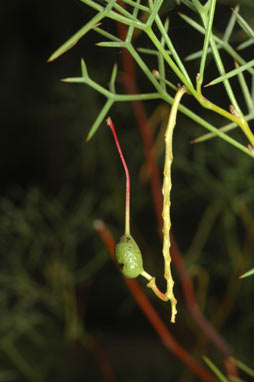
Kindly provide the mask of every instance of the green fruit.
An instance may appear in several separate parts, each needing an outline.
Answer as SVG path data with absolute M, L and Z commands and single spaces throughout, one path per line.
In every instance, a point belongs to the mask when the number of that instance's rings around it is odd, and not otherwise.
M 115 257 L 117 262 L 120 267 L 121 271 L 125 277 L 130 278 L 135 278 L 140 275 L 143 271 L 143 262 L 141 252 L 137 244 L 133 238 L 129 235 L 123 235 L 120 239 L 116 244 L 115 249 Z

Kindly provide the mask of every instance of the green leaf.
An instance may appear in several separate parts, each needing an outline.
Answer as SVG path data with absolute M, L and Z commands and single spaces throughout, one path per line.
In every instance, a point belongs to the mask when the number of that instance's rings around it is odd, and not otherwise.
M 87 78 L 89 77 L 88 74 L 86 65 L 84 60 L 82 57 L 81 62 L 81 67 L 82 77 Z
M 196 122 L 214 134 L 230 144 L 243 152 L 248 155 L 253 159 L 254 157 L 254 153 L 248 148 L 236 140 L 232 138 L 219 129 L 202 118 L 198 115 L 187 108 L 183 105 L 179 104 L 179 110 L 194 121 Z M 196 141 L 192 141 L 193 144 Z
M 100 125 L 105 118 L 108 113 L 114 102 L 114 100 L 110 99 L 108 99 L 104 106 L 97 117 L 90 130 L 87 136 L 86 141 L 87 142 L 93 137 Z
M 249 113 L 253 114 L 254 106 L 254 101 L 252 97 L 251 96 L 248 86 L 246 82 L 245 77 L 243 73 L 238 73 L 238 78 L 241 88 L 243 96 L 245 100 L 246 105 L 248 109 Z M 238 65 L 237 63 L 236 66 Z
M 139 47 L 141 48 L 137 48 L 137 51 L 142 53 L 150 55 L 154 55 L 158 56 L 159 53 L 158 50 L 145 48 Z M 168 54 L 170 54 L 169 50 L 168 52 L 167 50 Z
M 236 20 L 236 16 L 233 12 L 229 21 L 223 36 L 223 41 L 228 42 L 228 40 L 229 40 L 234 28 Z M 239 6 L 237 5 L 235 9 L 235 12 L 238 13 L 239 11 Z
M 112 72 L 110 81 L 109 88 L 112 93 L 115 93 L 115 82 L 117 75 L 117 64 L 114 64 Z
M 98 27 L 94 28 L 94 31 L 101 35 L 102 35 L 110 40 L 117 42 L 121 42 L 121 40 L 117 37 L 110 33 L 105 31 L 102 29 Z
M 90 21 L 77 32 L 68 40 L 61 46 L 49 57 L 48 62 L 51 62 L 56 59 L 70 49 L 89 31 L 94 28 L 99 26 L 100 24 L 99 22 L 110 12 L 116 0 L 110 0 L 110 1 L 106 7 L 101 11 L 96 14 Z
M 250 270 L 239 277 L 240 279 L 248 277 L 254 275 L 254 268 Z
M 193 1 L 195 8 L 199 11 L 197 12 L 201 13 L 203 12 L 205 7 L 202 5 L 201 4 L 199 1 L 200 0 L 192 0 L 192 3 Z
M 205 37 L 203 47 L 201 60 L 199 74 L 200 72 L 200 80 L 199 85 L 200 87 L 203 81 L 205 67 L 208 50 L 210 40 L 212 33 L 212 28 L 215 10 L 216 2 L 216 0 L 210 0 L 209 5 L 209 15 L 208 19 L 206 23 L 207 25 L 205 33 Z
M 246 64 L 246 62 L 230 45 L 226 42 L 216 36 L 213 36 L 217 46 L 221 46 L 231 57 L 241 65 Z M 190 25 L 195 29 L 202 34 L 205 34 L 205 29 L 199 24 L 186 15 L 182 13 L 179 12 L 178 15 Z M 248 69 L 249 73 L 254 74 L 254 70 L 252 69 Z
M 162 77 L 164 80 L 166 76 L 165 69 L 165 62 L 162 54 L 158 51 L 158 53 L 159 53 L 157 57 L 159 73 L 160 77 Z M 169 19 L 167 18 L 164 24 L 164 29 L 168 34 L 169 24 Z M 161 45 L 164 49 L 165 45 L 165 39 L 162 35 L 161 37 Z M 160 81 L 161 86 L 164 91 L 166 91 L 166 85 L 164 81 Z
M 232 376 L 231 379 L 232 382 L 245 382 L 245 381 L 238 377 Z
M 77 43 L 87 32 L 101 24 L 97 23 L 93 24 L 95 25 L 91 25 L 91 21 L 84 26 L 77 32 L 66 42 L 62 45 L 48 58 L 47 62 L 51 62 L 53 61 L 77 44 Z
M 100 47 L 118 48 L 121 49 L 119 48 L 124 48 L 126 44 L 125 42 L 120 42 L 122 41 L 118 42 L 104 41 L 103 42 L 99 42 L 95 44 Z
M 203 50 L 198 50 L 200 51 L 197 51 L 187 56 L 186 56 L 184 60 L 187 61 L 191 61 L 201 57 L 202 55 Z M 212 51 L 210 47 L 209 47 L 207 51 L 208 54 L 212 53 Z M 217 49 L 221 49 L 222 46 L 218 44 L 217 45 Z
M 165 78 L 160 75 L 159 71 L 155 70 L 152 71 L 153 76 L 161 82 L 168 86 L 175 91 L 177 91 L 177 86 L 176 86 Z
M 239 24 L 242 28 L 249 36 L 250 37 L 253 39 L 254 39 L 254 31 L 250 26 L 244 19 L 241 15 L 234 10 L 233 11 L 236 16 L 237 20 Z
M 146 12 L 149 13 L 151 13 L 151 10 L 147 7 L 138 3 L 138 2 L 130 0 L 123 0 L 123 2 L 132 6 L 133 6 L 133 7 Z
M 249 46 L 254 45 L 254 40 L 251 38 L 249 39 L 246 41 L 245 41 L 238 46 L 237 49 L 238 50 L 242 50 L 249 47 Z
M 234 359 L 234 361 L 239 369 L 243 371 L 248 375 L 252 377 L 254 377 L 254 369 L 251 368 L 246 365 L 241 361 L 237 359 Z
M 181 3 L 185 5 L 191 9 L 191 10 L 196 11 L 196 9 L 193 4 L 190 0 L 176 0 L 177 4 L 180 5 Z
M 222 382 L 228 382 L 228 379 L 226 377 L 217 367 L 208 357 L 204 356 L 203 357 L 203 358 L 206 363 L 214 373 L 219 379 Z
M 211 132 L 203 135 L 191 141 L 191 143 L 200 143 L 215 137 L 217 136 L 216 134 Z M 232 122 L 218 129 L 218 131 L 225 133 L 230 131 L 234 129 L 239 126 L 236 123 Z M 253 113 L 251 113 L 244 117 L 246 120 L 247 121 L 254 119 Z
M 206 84 L 205 87 L 211 86 L 219 83 L 225 81 L 225 80 L 237 75 L 242 72 L 254 66 L 254 59 L 247 63 L 241 66 L 240 66 L 233 70 L 224 74 L 225 75 L 220 76 Z

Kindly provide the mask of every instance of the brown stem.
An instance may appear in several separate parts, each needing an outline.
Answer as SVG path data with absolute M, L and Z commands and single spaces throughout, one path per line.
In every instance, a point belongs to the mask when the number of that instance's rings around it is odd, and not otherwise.
M 193 373 L 199 377 L 205 382 L 215 382 L 215 377 L 208 371 L 202 366 L 197 363 L 194 359 L 175 339 L 154 308 L 135 279 L 130 279 L 124 278 L 124 281 L 127 285 L 141 309 L 152 326 L 159 336 L 162 342 L 167 349 L 178 357 Z M 98 220 L 94 222 L 94 227 L 110 253 L 112 258 L 115 263 L 114 256 L 114 250 L 115 242 L 113 237 L 111 233 L 102 221 Z

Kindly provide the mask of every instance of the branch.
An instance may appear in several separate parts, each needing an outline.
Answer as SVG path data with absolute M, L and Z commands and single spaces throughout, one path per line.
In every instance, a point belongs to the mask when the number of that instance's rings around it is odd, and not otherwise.
M 152 305 L 135 279 L 130 279 L 124 278 L 124 281 L 132 294 L 137 303 L 154 329 L 156 331 L 165 347 L 176 356 L 196 375 L 206 382 L 215 382 L 216 378 L 209 373 L 203 366 L 199 365 L 189 353 L 177 342 Z M 112 259 L 115 263 L 114 253 L 115 241 L 110 231 L 101 220 L 96 220 L 94 223 L 94 227 L 98 234 L 110 253 Z

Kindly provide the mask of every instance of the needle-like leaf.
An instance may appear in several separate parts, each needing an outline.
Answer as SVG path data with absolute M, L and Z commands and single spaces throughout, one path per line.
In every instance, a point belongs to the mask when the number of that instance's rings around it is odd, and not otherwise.
M 205 31 L 205 37 L 203 47 L 201 60 L 199 74 L 200 72 L 200 83 L 199 81 L 200 86 L 202 85 L 203 81 L 205 66 L 208 50 L 209 45 L 212 31 L 212 28 L 215 10 L 216 2 L 216 0 L 210 0 L 209 5 L 209 13 L 208 20 L 206 20 L 206 24 L 207 24 Z M 205 16 L 206 15 L 202 16 L 205 17 Z
M 217 136 L 215 133 L 211 132 L 210 132 L 192 140 L 191 143 L 200 143 L 208 140 Z M 221 133 L 226 133 L 238 127 L 238 126 L 236 123 L 232 122 L 218 129 L 218 131 L 223 132 Z M 250 115 L 245 116 L 246 121 L 249 121 L 254 119 L 254 117 L 253 113 L 249 114 Z
M 214 41 L 217 45 L 217 46 L 221 46 L 227 53 L 231 55 L 231 57 L 241 65 L 246 64 L 246 62 L 229 44 L 218 37 L 213 35 Z M 196 30 L 202 34 L 205 34 L 205 29 L 198 23 L 185 14 L 178 12 L 179 16 L 184 20 Z M 254 70 L 250 68 L 249 70 L 248 68 L 249 73 L 254 74 Z
M 232 14 L 229 21 L 223 36 L 223 41 L 228 42 L 228 40 L 229 40 L 234 28 L 236 20 L 236 16 L 235 13 L 238 13 L 240 8 L 238 5 L 237 5 L 234 11 L 236 12 Z
M 84 60 L 82 57 L 81 62 L 81 69 L 82 77 L 87 78 L 89 77 L 88 74 L 86 65 Z
M 110 81 L 109 86 L 110 91 L 113 93 L 115 93 L 115 83 L 117 75 L 117 64 L 114 64 L 112 72 Z
M 254 377 L 254 369 L 249 367 L 249 366 L 246 365 L 241 361 L 237 359 L 234 359 L 234 361 L 238 368 L 243 371 L 248 375 L 252 377 Z
M 211 86 L 219 83 L 225 81 L 225 80 L 233 77 L 254 66 L 254 59 L 241 66 L 239 66 L 231 71 L 224 74 L 225 75 L 220 76 L 206 84 L 205 87 Z
M 254 39 L 251 38 L 249 39 L 246 41 L 245 41 L 238 46 L 237 48 L 238 52 L 240 50 L 242 50 L 249 47 L 254 44 Z
M 87 142 L 91 139 L 96 132 L 102 122 L 106 117 L 106 116 L 108 113 L 114 102 L 112 99 L 108 99 L 104 106 L 97 117 L 90 130 L 87 136 L 86 141 Z
M 254 275 L 254 268 L 250 270 L 239 277 L 240 279 L 248 277 Z
M 249 36 L 250 37 L 253 39 L 254 39 L 254 32 L 252 28 L 250 26 L 240 14 L 234 10 L 233 11 L 236 16 L 237 20 L 239 24 L 242 28 Z
M 226 377 L 217 367 L 208 357 L 204 356 L 203 357 L 203 358 L 206 363 L 214 373 L 219 379 L 222 382 L 228 382 L 228 379 Z
M 97 19 L 99 19 L 99 17 L 95 17 L 95 18 L 91 20 L 77 32 L 66 42 L 62 45 L 48 58 L 47 62 L 51 62 L 55 60 L 78 43 L 79 40 L 87 33 L 94 28 L 99 26 L 101 24 L 97 22 Z M 94 21 L 94 23 L 90 22 Z
M 238 75 L 239 84 L 240 84 L 243 95 L 248 110 L 253 116 L 254 114 L 254 101 L 252 97 L 251 96 L 250 91 L 246 82 L 244 74 L 241 71 Z M 236 65 L 237 66 L 238 66 L 237 62 Z

